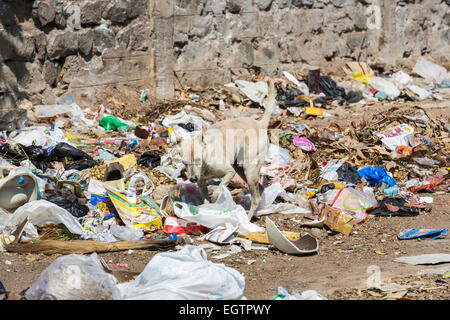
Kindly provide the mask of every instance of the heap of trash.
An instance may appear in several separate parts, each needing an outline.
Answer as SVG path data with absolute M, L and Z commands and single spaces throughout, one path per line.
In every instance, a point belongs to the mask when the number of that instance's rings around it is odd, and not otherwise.
M 294 255 L 307 255 L 319 252 L 319 241 L 313 234 L 279 230 L 270 218 L 271 214 L 298 214 L 302 219 L 302 226 L 323 228 L 350 236 L 354 226 L 365 222 L 369 216 L 414 216 L 431 209 L 434 198 L 420 193 L 448 192 L 450 185 L 450 126 L 447 119 L 432 120 L 427 114 L 427 105 L 418 105 L 406 112 L 395 106 L 372 119 L 355 122 L 348 128 L 331 121 L 325 129 L 306 124 L 305 119 L 333 117 L 337 113 L 349 112 L 347 108 L 368 108 L 380 101 L 416 102 L 428 99 L 436 105 L 444 100 L 439 90 L 450 86 L 450 77 L 446 69 L 421 58 L 411 72 L 419 77 L 386 68 L 372 70 L 367 64 L 354 62 L 345 65 L 346 79 L 338 82 L 316 70 L 296 75 L 286 72 L 275 78 L 277 107 L 273 113 L 269 128 L 270 146 L 261 172 L 262 200 L 253 220 L 247 218 L 251 198 L 245 181 L 236 175 L 227 189 L 223 188 L 216 203 L 205 203 L 196 184 L 182 174 L 184 163 L 176 154 L 176 144 L 183 139 L 192 139 L 217 121 L 246 116 L 256 119 L 261 117 L 268 89 L 262 77 L 253 77 L 252 81 L 238 80 L 204 95 L 180 92 L 179 103 L 166 113 L 149 118 L 148 114 L 126 119 L 126 108 L 100 105 L 94 114 L 90 109 L 83 110 L 69 94 L 53 105 L 36 105 L 24 100 L 10 117 L 1 117 L 0 126 L 0 252 L 61 254 L 23 295 L 27 299 L 225 299 L 243 299 L 246 278 L 236 270 L 208 260 L 204 247 L 192 246 L 193 238 L 212 245 L 229 246 L 229 255 L 244 250 L 273 247 L 282 252 Z M 160 250 L 135 280 L 121 284 L 96 253 L 130 250 Z M 75 266 L 87 276 L 72 289 L 58 285 L 70 274 L 62 271 Z M 280 287 L 277 299 L 327 299 L 316 292 L 290 293 Z M 419 230 L 401 230 L 399 237 L 416 237 Z M 447 230 L 430 230 L 419 231 L 440 238 Z M 150 99 L 144 89 L 141 93 L 142 111 Z M 214 179 L 207 188 L 212 194 L 221 179 Z M 169 278 L 166 273 L 168 265 L 172 266 Z

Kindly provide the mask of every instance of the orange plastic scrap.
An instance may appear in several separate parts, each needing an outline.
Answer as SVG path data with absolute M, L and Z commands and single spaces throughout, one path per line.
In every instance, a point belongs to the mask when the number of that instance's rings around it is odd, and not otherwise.
M 401 145 L 396 147 L 396 151 L 404 157 L 408 156 L 412 154 L 412 147 L 410 147 L 405 145 Z
M 306 115 L 321 116 L 325 115 L 324 114 L 324 110 L 323 108 L 319 108 L 307 107 L 306 110 Z

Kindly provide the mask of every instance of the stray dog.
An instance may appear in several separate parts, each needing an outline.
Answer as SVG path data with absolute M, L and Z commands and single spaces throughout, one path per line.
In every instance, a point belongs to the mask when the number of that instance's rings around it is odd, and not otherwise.
M 227 186 L 236 173 L 248 184 L 251 197 L 251 205 L 248 215 L 250 221 L 257 210 L 261 199 L 259 181 L 261 168 L 268 150 L 269 142 L 267 130 L 272 112 L 275 107 L 275 90 L 273 80 L 266 77 L 268 84 L 268 102 L 262 119 L 256 120 L 246 117 L 224 120 L 216 123 L 191 140 L 182 140 L 177 147 L 185 166 L 183 174 L 193 182 L 197 182 L 202 196 L 208 200 L 208 194 L 205 183 L 212 178 L 223 178 L 220 184 L 211 197 L 212 202 L 216 201 L 223 186 Z

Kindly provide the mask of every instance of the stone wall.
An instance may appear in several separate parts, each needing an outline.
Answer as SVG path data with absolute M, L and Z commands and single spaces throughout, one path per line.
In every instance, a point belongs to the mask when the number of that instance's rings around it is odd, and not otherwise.
M 113 85 L 150 86 L 153 81 L 152 27 L 148 0 L 80 0 L 76 1 L 60 0 L 20 0 L 8 1 L 0 1 L 0 107 L 12 107 L 18 99 L 26 98 L 35 103 L 55 104 L 57 97 L 67 93 L 72 94 L 77 100 L 92 101 L 102 91 Z
M 419 55 L 429 55 L 438 62 L 447 62 L 450 54 L 450 0 L 171 0 L 0 0 L 0 107 L 14 107 L 18 99 L 26 98 L 35 103 L 55 103 L 56 98 L 66 93 L 73 94 L 77 101 L 95 101 L 99 94 L 115 87 L 126 86 L 137 89 L 147 88 L 161 98 L 168 98 L 174 95 L 174 87 L 208 87 L 259 73 L 276 74 L 284 70 L 294 72 L 300 71 L 310 66 L 318 66 L 326 69 L 358 58 L 363 61 L 412 66 Z
M 450 18 L 449 1 L 435 0 L 414 1 L 376 0 L 173 0 L 173 7 L 175 60 L 174 66 L 177 76 L 185 86 L 205 86 L 215 83 L 222 83 L 262 71 L 269 74 L 275 74 L 285 70 L 293 72 L 300 71 L 310 66 L 328 67 L 341 65 L 345 61 L 361 60 L 371 62 L 381 62 L 393 65 L 403 64 L 411 66 L 420 55 L 429 54 L 438 61 L 448 61 L 450 54 L 450 35 L 449 30 Z

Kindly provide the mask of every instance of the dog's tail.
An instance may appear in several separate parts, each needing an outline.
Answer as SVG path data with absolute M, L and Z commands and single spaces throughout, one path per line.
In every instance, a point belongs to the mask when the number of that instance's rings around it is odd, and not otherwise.
M 260 121 L 263 128 L 268 128 L 271 116 L 276 104 L 275 97 L 275 89 L 273 80 L 269 76 L 268 81 L 268 100 L 266 108 L 263 116 L 261 120 Z

